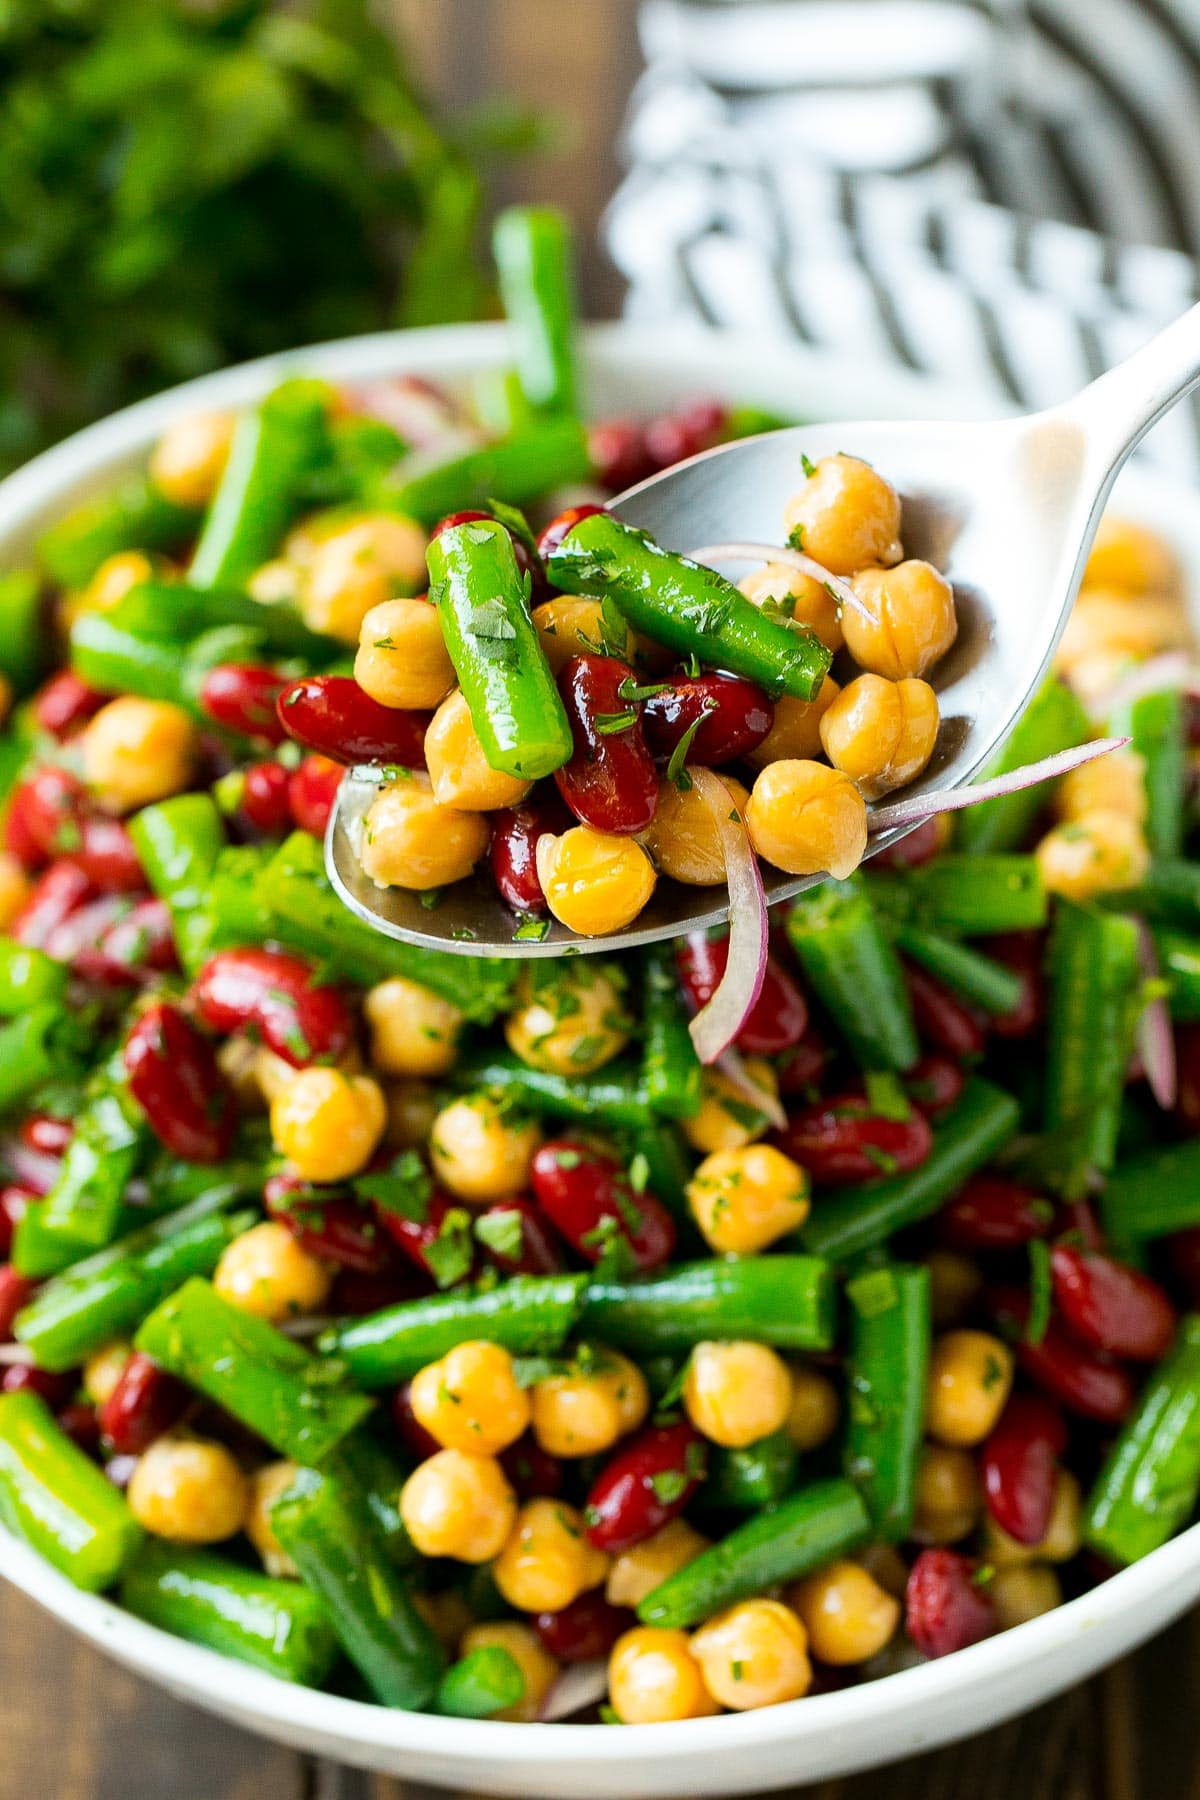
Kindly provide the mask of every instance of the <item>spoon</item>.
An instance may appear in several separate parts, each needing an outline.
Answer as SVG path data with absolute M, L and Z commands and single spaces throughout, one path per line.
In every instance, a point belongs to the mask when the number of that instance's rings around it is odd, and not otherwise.
M 1200 306 L 1195 306 L 1129 358 L 1064 404 L 1029 416 L 983 423 L 843 422 L 789 428 L 719 446 L 636 486 L 610 502 L 610 510 L 672 550 L 781 540 L 784 504 L 802 481 L 801 453 L 815 460 L 841 449 L 870 461 L 902 494 L 905 555 L 932 561 L 954 583 L 959 626 L 957 641 L 933 675 L 942 717 L 937 747 L 921 779 L 903 790 L 903 799 L 970 783 L 1004 742 L 1045 673 L 1073 602 L 1103 506 L 1122 463 L 1148 429 L 1200 381 Z M 604 937 L 580 938 L 553 920 L 541 940 L 514 937 L 521 921 L 504 905 L 486 872 L 446 889 L 432 910 L 411 890 L 379 888 L 363 873 L 355 848 L 380 772 L 353 769 L 343 781 L 326 839 L 325 866 L 338 895 L 359 918 L 388 936 L 431 949 L 477 955 L 533 957 L 621 950 L 717 925 L 729 916 L 725 887 L 697 888 L 661 879 L 648 906 L 628 929 Z M 767 904 L 785 900 L 825 877 L 794 877 L 763 867 Z M 873 835 L 869 855 L 904 837 L 912 822 Z M 735 581 L 748 571 L 746 561 L 720 568 Z

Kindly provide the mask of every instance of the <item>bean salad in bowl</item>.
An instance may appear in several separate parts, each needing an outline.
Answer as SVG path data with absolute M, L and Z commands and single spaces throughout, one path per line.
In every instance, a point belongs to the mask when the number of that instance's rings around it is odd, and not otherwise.
M 1200 865 L 1195 850 L 1193 641 L 1171 550 L 1131 523 L 1103 528 L 1053 676 L 1039 692 L 973 808 L 926 819 L 864 869 L 869 804 L 921 772 L 939 728 L 930 676 L 955 637 L 954 594 L 935 568 L 904 560 L 900 497 L 852 454 L 801 469 L 779 546 L 683 546 L 751 566 L 740 584 L 619 524 L 604 495 L 764 419 L 702 402 L 643 423 L 577 419 L 560 220 L 524 211 L 503 220 L 497 251 L 518 350 L 516 375 L 467 401 L 408 378 L 345 387 L 296 377 L 247 410 L 172 425 L 140 471 L 47 524 L 33 564 L 0 577 L 4 815 L 0 883 L 0 1521 L 74 1582 L 159 1627 L 295 1684 L 464 1719 L 655 1723 L 752 1710 L 875 1678 L 1022 1624 L 1154 1551 L 1193 1518 L 1200 1486 Z M 731 927 L 630 953 L 527 962 L 439 954 L 374 933 L 341 905 L 324 872 L 321 842 L 347 766 L 380 779 L 363 860 L 430 893 L 485 861 L 521 931 L 552 914 L 581 933 L 604 932 L 654 876 L 738 888 Z M 748 979 L 739 942 L 759 859 L 831 877 L 770 914 Z

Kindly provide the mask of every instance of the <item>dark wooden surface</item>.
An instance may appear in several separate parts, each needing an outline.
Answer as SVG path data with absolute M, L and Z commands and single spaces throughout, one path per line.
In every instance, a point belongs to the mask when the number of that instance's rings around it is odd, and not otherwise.
M 319 1763 L 226 1726 L 122 1672 L 9 1590 L 0 1588 L 0 1800 L 434 1800 L 434 1790 Z M 796 1800 L 1200 1800 L 1200 1613 L 1100 1677 L 1011 1725 L 879 1772 L 792 1791 Z M 452 105 L 468 104 L 491 88 L 526 103 L 567 103 L 559 143 L 535 171 L 512 177 L 502 198 L 528 191 L 568 206 L 586 244 L 582 286 L 592 316 L 615 312 L 620 291 L 595 244 L 596 224 L 618 173 L 614 138 L 638 63 L 633 0 L 394 0 L 430 85 Z

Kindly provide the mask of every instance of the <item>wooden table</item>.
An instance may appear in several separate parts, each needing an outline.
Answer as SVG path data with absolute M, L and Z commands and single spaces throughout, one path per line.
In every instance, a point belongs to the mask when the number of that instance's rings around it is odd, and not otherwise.
M 0 1588 L 0 1800 L 433 1800 L 434 1790 L 321 1764 L 237 1731 L 125 1674 L 9 1590 Z M 585 303 L 592 316 L 611 314 L 619 303 L 619 285 L 596 245 L 597 224 L 619 170 L 614 141 L 638 62 L 633 0 L 392 0 L 430 85 L 454 106 L 466 105 L 492 90 L 526 104 L 556 106 L 565 114 L 560 141 L 535 171 L 518 171 L 505 181 L 501 199 L 534 194 L 569 208 L 585 245 L 582 273 Z M 1200 1800 L 1200 1618 L 1198 1613 L 1113 1670 L 1021 1721 L 938 1754 L 919 1758 L 878 1773 L 792 1791 L 801 1800 Z

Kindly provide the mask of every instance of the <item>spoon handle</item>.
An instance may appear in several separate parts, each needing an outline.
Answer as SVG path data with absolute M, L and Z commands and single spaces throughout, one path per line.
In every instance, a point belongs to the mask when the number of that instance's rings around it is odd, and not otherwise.
M 1126 360 L 1104 374 L 1056 411 L 1058 418 L 1080 427 L 1086 439 L 1097 487 L 1106 486 L 1142 437 L 1169 410 L 1200 383 L 1200 305 L 1195 305 L 1156 335 Z

